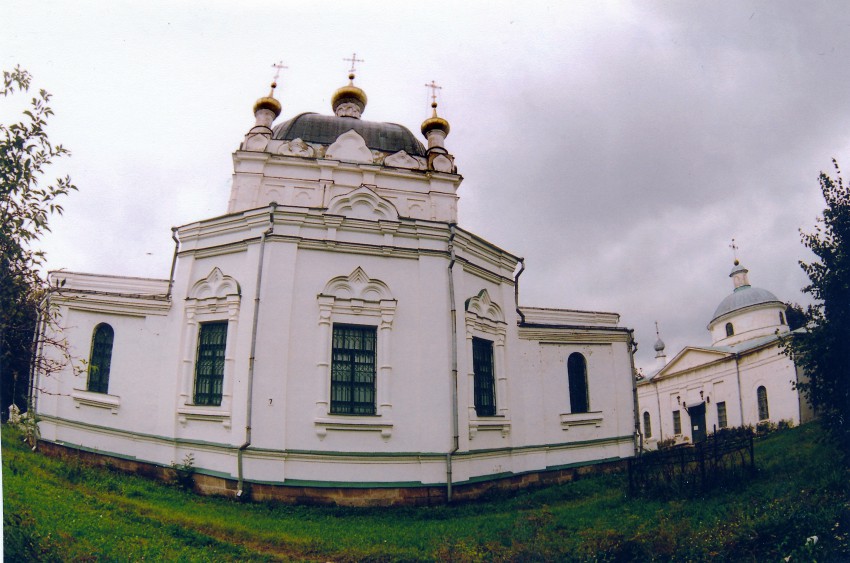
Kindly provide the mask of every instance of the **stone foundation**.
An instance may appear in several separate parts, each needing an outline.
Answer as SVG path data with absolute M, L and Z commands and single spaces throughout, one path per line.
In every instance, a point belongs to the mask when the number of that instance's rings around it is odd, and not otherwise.
M 288 504 L 300 504 L 363 507 L 378 506 L 428 506 L 445 504 L 447 496 L 446 485 L 427 485 L 416 487 L 321 487 L 277 485 L 246 482 L 242 496 L 243 500 L 280 502 Z M 620 460 L 577 467 L 534 472 L 452 485 L 452 502 L 470 501 L 492 494 L 563 484 L 585 476 L 625 471 L 627 460 Z M 39 449 L 42 453 L 55 457 L 77 457 L 92 465 L 112 468 L 123 472 L 169 483 L 176 482 L 177 474 L 173 468 L 81 450 L 45 441 L 39 441 Z M 194 473 L 194 490 L 197 494 L 222 496 L 235 498 L 237 493 L 237 480 L 198 473 Z

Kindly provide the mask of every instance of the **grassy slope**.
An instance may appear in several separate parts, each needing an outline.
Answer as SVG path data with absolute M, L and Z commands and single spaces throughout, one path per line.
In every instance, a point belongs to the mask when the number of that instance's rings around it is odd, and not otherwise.
M 5 560 L 145 560 L 216 561 L 281 560 L 449 560 L 458 561 L 547 560 L 777 560 L 791 554 L 793 561 L 850 559 L 847 535 L 850 530 L 849 475 L 821 441 L 821 429 L 813 424 L 772 435 L 757 444 L 758 478 L 699 498 L 666 502 L 625 498 L 624 476 L 602 476 L 564 485 L 461 506 L 406 509 L 347 509 L 236 503 L 225 499 L 197 497 L 170 486 L 86 466 L 72 458 L 57 460 L 29 452 L 13 430 L 3 427 L 3 469 Z M 818 544 L 806 546 L 807 536 L 818 535 Z

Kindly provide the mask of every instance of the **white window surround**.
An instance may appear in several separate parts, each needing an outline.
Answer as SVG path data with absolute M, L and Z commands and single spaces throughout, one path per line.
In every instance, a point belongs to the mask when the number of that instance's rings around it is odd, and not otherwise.
M 235 359 L 233 355 L 235 348 L 242 289 L 234 278 L 223 274 L 219 268 L 215 266 L 208 276 L 195 283 L 189 293 L 185 307 L 185 319 L 183 331 L 183 350 L 181 362 L 181 377 L 177 409 L 178 421 L 184 425 L 190 420 L 219 422 L 226 428 L 231 427 L 231 416 L 233 375 Z M 225 362 L 221 406 L 196 405 L 192 404 L 196 359 L 200 324 L 215 321 L 228 321 L 225 354 Z
M 603 411 L 589 411 L 591 412 L 577 413 L 560 413 L 560 422 L 563 430 L 568 431 L 571 427 L 586 426 L 591 426 L 600 427 L 604 419 Z
M 76 408 L 80 408 L 81 405 L 85 405 L 98 408 L 110 409 L 113 414 L 117 414 L 121 400 L 120 396 L 113 395 L 102 393 L 92 392 L 81 389 L 73 389 L 71 395 L 75 403 Z
M 499 431 L 504 438 L 510 433 L 511 425 L 508 396 L 505 357 L 506 330 L 507 326 L 502 309 L 492 301 L 486 289 L 482 289 L 477 295 L 465 301 L 465 311 L 467 372 L 467 403 L 469 439 L 473 440 L 479 431 Z M 491 417 L 479 417 L 476 412 L 474 402 L 474 392 L 473 337 L 492 341 L 496 399 L 496 415 Z
M 385 440 L 391 437 L 394 424 L 392 420 L 392 367 L 391 363 L 392 327 L 397 303 L 385 282 L 370 278 L 362 268 L 358 267 L 350 275 L 332 278 L 317 297 L 319 336 L 317 342 L 316 403 L 315 428 L 318 436 L 323 439 L 329 431 L 378 431 Z M 377 327 L 377 337 L 375 385 L 376 414 L 372 416 L 330 414 L 330 384 L 332 356 L 332 336 L 334 324 L 346 324 Z

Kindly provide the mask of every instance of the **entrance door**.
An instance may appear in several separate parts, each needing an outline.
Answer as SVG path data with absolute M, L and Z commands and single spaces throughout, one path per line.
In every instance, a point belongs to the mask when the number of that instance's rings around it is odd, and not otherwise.
M 704 441 L 706 438 L 706 428 L 705 405 L 706 404 L 702 403 L 700 405 L 688 408 L 691 426 L 692 439 L 693 443 Z

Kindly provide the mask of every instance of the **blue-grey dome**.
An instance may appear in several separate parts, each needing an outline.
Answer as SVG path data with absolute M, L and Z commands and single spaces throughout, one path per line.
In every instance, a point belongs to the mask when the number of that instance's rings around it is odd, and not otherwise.
M 769 291 L 748 285 L 744 285 L 735 289 L 730 295 L 723 299 L 715 311 L 710 324 L 720 317 L 734 311 L 754 306 L 770 303 L 775 303 L 780 306 L 784 305 L 776 296 Z
M 656 352 L 660 352 L 664 350 L 665 348 L 665 344 L 659 337 L 658 339 L 654 345 L 654 349 Z
M 403 150 L 411 156 L 425 156 L 426 152 L 424 147 L 406 127 L 392 123 L 372 122 L 350 117 L 327 116 L 314 113 L 303 113 L 273 127 L 273 139 L 292 140 L 299 138 L 304 142 L 330 145 L 342 134 L 352 129 L 363 138 L 367 147 L 374 150 L 393 153 Z

